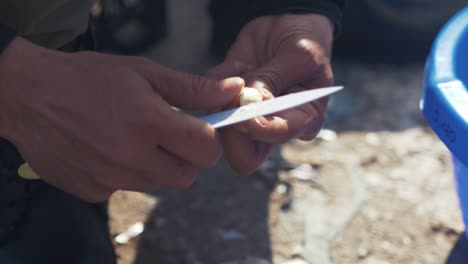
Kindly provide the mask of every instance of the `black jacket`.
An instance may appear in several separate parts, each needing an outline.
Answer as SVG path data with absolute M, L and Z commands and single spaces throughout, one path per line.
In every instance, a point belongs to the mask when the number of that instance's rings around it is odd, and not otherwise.
M 210 7 L 210 14 L 214 20 L 213 35 L 213 49 L 220 55 L 224 54 L 244 24 L 257 17 L 268 15 L 291 13 L 299 14 L 304 13 L 315 13 L 327 16 L 335 24 L 335 37 L 341 32 L 341 19 L 346 0 L 212 0 Z

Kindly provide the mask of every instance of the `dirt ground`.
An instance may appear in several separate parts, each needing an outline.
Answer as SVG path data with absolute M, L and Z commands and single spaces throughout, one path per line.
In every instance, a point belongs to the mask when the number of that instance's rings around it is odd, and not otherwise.
M 138 221 L 145 222 L 145 231 L 125 244 L 115 244 L 120 264 L 134 263 L 195 264 L 247 264 L 286 263 L 335 264 L 443 263 L 463 229 L 455 191 L 450 157 L 447 150 L 427 126 L 419 110 L 419 100 L 422 95 L 424 62 L 411 65 L 388 65 L 362 64 L 356 61 L 346 62 L 338 60 L 333 64 L 337 82 L 346 89 L 332 98 L 326 131 L 312 142 L 292 141 L 283 145 L 269 162 L 257 173 L 249 177 L 238 176 L 223 162 L 213 169 L 203 171 L 194 186 L 184 191 L 163 190 L 149 195 L 125 192 L 115 193 L 110 202 L 111 230 L 114 237 Z M 207 41 L 209 30 L 207 17 L 191 20 L 196 14 L 205 12 L 205 5 L 190 5 L 188 0 L 171 1 L 171 36 L 145 55 L 178 69 L 198 73 L 204 72 L 216 60 L 209 56 Z M 181 16 L 194 23 L 179 24 Z

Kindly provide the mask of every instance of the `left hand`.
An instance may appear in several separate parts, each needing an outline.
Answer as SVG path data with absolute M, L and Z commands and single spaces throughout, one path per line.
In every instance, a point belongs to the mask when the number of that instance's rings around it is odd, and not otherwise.
M 330 63 L 330 59 L 333 34 L 333 26 L 330 20 L 322 15 L 312 14 L 291 15 L 266 16 L 255 19 L 246 25 L 242 30 L 228 53 L 224 62 L 210 70 L 208 74 L 219 79 L 234 76 L 240 76 L 244 78 L 248 87 L 254 87 L 263 91 L 265 99 L 300 91 L 329 86 L 333 85 L 333 75 Z M 221 130 L 221 138 L 225 151 L 225 156 L 233 169 L 242 174 L 248 174 L 256 170 L 272 151 L 274 145 L 283 143 L 295 137 L 305 140 L 310 140 L 314 138 L 322 127 L 325 121 L 328 97 L 293 109 L 288 110 L 266 117 L 262 117 L 247 121 L 232 127 Z

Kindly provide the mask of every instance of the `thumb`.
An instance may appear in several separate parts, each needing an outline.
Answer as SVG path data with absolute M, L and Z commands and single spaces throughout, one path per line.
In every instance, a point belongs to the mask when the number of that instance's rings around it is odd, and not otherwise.
M 153 87 L 167 102 L 173 106 L 183 108 L 195 110 L 209 110 L 222 107 L 232 102 L 242 89 L 245 84 L 244 80 L 239 77 L 234 77 L 221 80 L 213 79 L 201 76 L 179 72 L 162 67 L 158 74 L 152 74 L 147 76 Z

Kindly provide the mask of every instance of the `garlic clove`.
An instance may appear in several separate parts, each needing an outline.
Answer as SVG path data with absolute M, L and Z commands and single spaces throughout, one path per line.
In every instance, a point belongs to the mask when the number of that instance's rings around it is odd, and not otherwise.
M 239 98 L 239 102 L 241 106 L 249 104 L 263 101 L 263 95 L 258 89 L 246 87 L 241 91 Z

